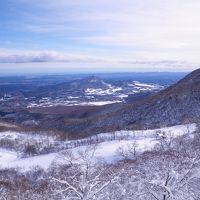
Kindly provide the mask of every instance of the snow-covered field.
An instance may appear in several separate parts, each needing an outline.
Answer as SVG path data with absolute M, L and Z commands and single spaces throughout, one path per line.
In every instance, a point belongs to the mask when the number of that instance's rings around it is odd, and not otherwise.
M 22 170 L 29 170 L 34 167 L 38 166 L 46 170 L 52 163 L 53 162 L 57 162 L 62 163 L 62 158 L 59 153 L 63 152 L 63 151 L 56 153 L 51 153 L 44 155 L 35 156 L 26 158 L 18 158 L 18 157 L 17 153 L 13 151 L 9 151 L 4 149 L 0 149 L 0 163 L 1 168 L 19 168 Z M 97 160 L 102 159 L 107 162 L 109 163 L 114 162 L 121 159 L 121 157 L 117 152 L 120 147 L 122 147 L 126 148 L 130 143 L 130 145 L 134 142 L 131 140 L 128 141 L 124 140 L 120 140 L 122 141 L 113 141 L 100 143 L 100 144 L 96 146 L 95 157 Z M 144 140 L 140 140 L 136 141 L 138 146 L 139 151 L 151 150 L 153 147 L 157 142 L 156 140 L 150 139 L 148 138 Z M 82 151 L 88 146 L 82 146 L 70 150 L 74 153 L 81 151 Z
M 122 86 L 122 87 L 113 86 L 113 85 L 102 82 L 104 87 L 102 89 L 101 87 L 97 88 L 90 87 L 84 90 L 80 95 L 81 96 L 69 96 L 52 98 L 50 97 L 44 97 L 39 100 L 30 102 L 27 107 L 29 108 L 38 107 L 43 107 L 64 106 L 89 106 L 93 105 L 98 106 L 117 103 L 124 102 L 127 97 L 132 94 L 137 94 L 142 92 L 159 91 L 163 89 L 164 89 L 164 87 L 159 85 L 153 84 L 148 84 L 142 83 L 135 81 L 134 81 L 130 83 Z
M 46 107 L 63 106 L 94 106 L 92 105 L 99 106 L 111 104 L 118 103 L 122 102 L 122 100 L 104 101 L 90 101 L 84 102 L 64 100 L 48 100 L 48 101 L 37 103 L 31 103 L 27 106 L 28 108 L 39 107 Z
M 191 124 L 187 125 L 181 125 L 151 130 L 129 131 L 120 131 L 109 133 L 105 133 L 99 134 L 97 139 L 101 142 L 96 146 L 95 157 L 97 159 L 103 159 L 107 162 L 114 162 L 123 158 L 121 156 L 119 153 L 119 149 L 122 148 L 126 149 L 130 145 L 134 143 L 137 147 L 137 152 L 142 152 L 147 150 L 151 150 L 158 142 L 161 137 L 169 138 L 170 137 L 177 137 L 186 134 L 192 135 L 196 129 L 196 124 Z M 61 154 L 64 150 L 57 152 L 50 153 L 26 158 L 20 158 L 17 152 L 6 149 L 0 148 L 0 164 L 1 168 L 19 168 L 23 170 L 28 170 L 34 167 L 38 166 L 44 168 L 45 170 L 53 163 L 58 163 L 62 162 L 62 158 Z M 32 137 L 36 140 L 41 138 L 39 135 L 35 135 L 31 136 L 24 133 L 8 132 L 0 133 L 0 138 L 9 138 L 14 140 L 19 138 L 26 141 L 28 137 Z M 80 146 L 73 148 L 70 150 L 74 153 L 82 151 L 90 145 L 80 145 Z M 89 138 L 77 141 L 80 143 L 84 143 L 85 142 L 94 140 L 97 136 L 94 136 Z M 50 137 L 50 141 L 52 141 L 54 137 Z M 44 140 L 46 136 L 41 136 Z M 71 143 L 76 142 L 76 141 L 72 141 Z M 62 142 L 64 143 L 69 143 L 69 142 Z

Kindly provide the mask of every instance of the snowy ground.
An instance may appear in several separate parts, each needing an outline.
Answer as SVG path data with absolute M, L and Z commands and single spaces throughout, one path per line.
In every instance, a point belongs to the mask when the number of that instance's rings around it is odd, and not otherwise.
M 137 144 L 137 150 L 141 152 L 143 151 L 150 150 L 158 143 L 158 139 L 162 136 L 169 137 L 177 137 L 186 134 L 192 134 L 196 129 L 196 124 L 191 124 L 189 125 L 182 125 L 164 128 L 151 130 L 131 131 L 120 131 L 109 133 L 105 133 L 99 134 L 99 138 L 103 137 L 106 141 L 101 143 L 97 145 L 95 153 L 95 157 L 98 159 L 103 158 L 107 162 L 112 162 L 122 159 L 118 151 L 121 147 L 125 148 L 129 145 L 135 143 Z M 44 168 L 46 170 L 50 166 L 52 162 L 60 162 L 61 159 L 60 152 L 52 153 L 26 158 L 19 158 L 18 153 L 10 150 L 0 149 L 0 164 L 1 168 L 19 168 L 23 170 L 28 170 L 37 166 Z M 3 132 L 5 133 L 0 133 L 0 137 L 11 137 L 15 138 L 19 137 L 22 138 L 25 136 L 21 133 L 11 132 Z M 75 153 L 81 150 L 84 150 L 89 145 L 84 146 L 80 146 L 70 150 Z M 39 135 L 34 135 L 36 139 Z M 93 136 L 94 139 L 97 136 Z

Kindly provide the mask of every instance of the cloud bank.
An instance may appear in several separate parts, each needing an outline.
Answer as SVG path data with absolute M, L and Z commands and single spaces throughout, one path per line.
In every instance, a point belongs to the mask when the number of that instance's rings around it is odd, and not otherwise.
M 188 71 L 200 66 L 200 59 L 199 55 L 200 47 L 200 29 L 199 25 L 200 15 L 200 1 L 196 0 L 167 0 L 163 1 L 157 0 L 147 0 L 143 1 L 139 0 L 87 0 L 71 1 L 61 0 L 57 1 L 51 0 L 45 0 L 41 1 L 37 0 L 8 0 L 0 3 L 0 16 L 2 19 L 0 26 L 0 47 L 0 63 L 80 63 L 99 63 L 105 70 L 105 66 L 120 65 L 124 70 L 132 68 L 132 71 L 141 66 L 147 70 L 154 69 L 165 70 L 174 68 L 176 71 L 188 69 Z M 16 49 L 15 53 L 12 49 Z
M 22 52 L 24 51 L 17 52 L 17 50 L 12 51 L 8 51 L 0 54 L 0 67 L 6 64 L 18 64 L 13 66 L 18 66 L 22 63 L 24 67 L 29 66 L 34 66 L 35 69 L 39 69 L 42 67 L 48 71 L 49 69 L 45 66 L 49 66 L 56 69 L 62 68 L 62 71 L 73 71 L 74 68 L 77 71 L 84 71 L 84 69 L 87 71 L 103 71 L 105 72 L 111 70 L 112 72 L 117 71 L 133 71 L 132 68 L 136 71 L 145 71 L 145 69 L 148 71 L 153 71 L 163 69 L 163 71 L 172 71 L 176 68 L 180 68 L 179 72 L 180 71 L 188 71 L 188 65 L 192 69 L 198 68 L 198 64 L 187 62 L 188 61 L 167 60 L 144 60 L 146 59 L 139 60 L 135 60 L 130 58 L 128 59 L 115 58 L 107 56 L 108 57 L 97 57 L 89 55 L 79 54 L 70 54 L 52 51 L 38 51 Z M 38 68 L 36 67 L 36 63 L 40 67 Z M 35 65 L 29 65 L 33 63 Z
M 23 54 L 22 52 L 17 54 L 18 53 L 11 54 L 13 53 L 9 53 L 6 55 L 1 55 L 0 53 L 0 63 L 57 63 L 61 62 L 66 63 L 70 62 L 71 63 L 84 63 L 103 62 L 103 60 L 95 58 L 91 58 L 87 56 L 81 55 L 69 55 L 67 54 L 54 52 L 50 51 L 45 51 L 47 52 L 37 52 L 25 53 Z

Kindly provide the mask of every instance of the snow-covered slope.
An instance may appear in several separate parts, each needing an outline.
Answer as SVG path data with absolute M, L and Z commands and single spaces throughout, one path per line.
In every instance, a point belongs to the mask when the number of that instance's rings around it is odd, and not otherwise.
M 134 143 L 137 147 L 137 152 L 142 152 L 147 150 L 151 150 L 158 142 L 160 138 L 165 137 L 167 140 L 170 136 L 174 138 L 186 134 L 192 135 L 196 129 L 196 124 L 190 124 L 188 125 L 182 125 L 151 130 L 129 131 L 120 131 L 109 133 L 104 133 L 81 140 L 68 142 L 66 143 L 71 143 L 71 147 L 75 146 L 75 143 L 81 145 L 69 150 L 75 153 L 91 146 L 86 143 L 91 143 L 91 141 L 95 141 L 95 137 L 100 143 L 96 147 L 95 156 L 97 160 L 103 158 L 107 162 L 114 162 L 123 158 L 121 156 L 117 151 L 121 148 L 126 149 L 130 145 Z M 59 152 L 48 153 L 44 155 L 40 155 L 26 158 L 20 158 L 18 152 L 7 150 L 0 148 L 0 164 L 1 168 L 20 168 L 23 170 L 28 170 L 36 166 L 43 167 L 41 168 L 47 169 L 53 162 L 62 163 L 62 157 L 60 154 L 63 150 Z M 14 140 L 18 137 L 27 141 L 25 133 L 21 134 L 22 133 L 10 132 L 0 133 L 0 137 L 10 138 Z M 33 136 L 37 141 L 38 135 Z M 65 146 L 64 142 L 59 144 Z M 54 140 L 51 136 L 49 140 Z

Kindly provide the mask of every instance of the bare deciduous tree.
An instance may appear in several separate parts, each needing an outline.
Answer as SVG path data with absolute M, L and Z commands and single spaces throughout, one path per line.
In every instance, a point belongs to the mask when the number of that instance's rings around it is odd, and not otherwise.
M 98 194 L 103 190 L 111 183 L 115 180 L 108 168 L 108 167 L 102 163 L 96 161 L 95 154 L 96 148 L 94 145 L 92 148 L 90 147 L 73 154 L 70 152 L 65 151 L 62 155 L 65 161 L 67 161 L 68 168 L 68 172 L 62 175 L 62 178 L 58 177 L 52 177 L 52 181 L 53 181 L 56 193 L 60 195 L 62 199 L 70 199 L 85 200 L 89 200 L 96 199 Z

